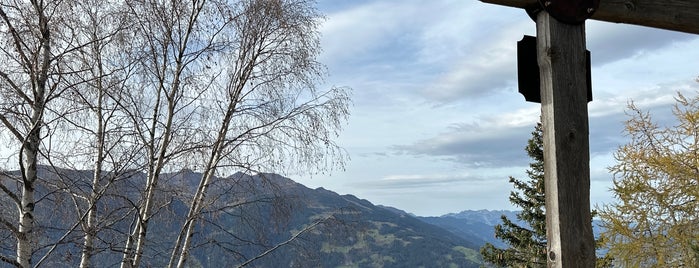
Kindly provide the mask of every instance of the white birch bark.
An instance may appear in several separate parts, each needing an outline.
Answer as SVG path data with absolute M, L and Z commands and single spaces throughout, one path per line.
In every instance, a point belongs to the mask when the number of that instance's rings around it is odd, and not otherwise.
M 215 135 L 206 154 L 206 163 L 197 188 L 190 203 L 188 213 L 170 257 L 169 267 L 185 267 L 189 256 L 196 226 L 200 222 L 208 203 L 210 186 L 216 178 L 216 173 L 223 160 L 228 165 L 255 170 L 259 169 L 246 161 L 238 162 L 234 159 L 254 158 L 263 160 L 264 164 L 274 163 L 286 157 L 291 157 L 310 171 L 321 166 L 322 159 L 338 149 L 329 138 L 340 128 L 339 123 L 347 114 L 347 100 L 344 90 L 334 89 L 322 94 L 316 94 L 313 83 L 318 79 L 320 65 L 314 60 L 318 52 L 317 37 L 313 33 L 317 17 L 306 1 L 274 1 L 246 0 L 242 2 L 232 24 L 236 50 L 228 73 L 226 86 L 218 95 L 224 97 L 218 102 L 223 104 L 215 113 L 223 115 L 212 125 L 221 127 L 212 131 Z M 280 168 L 272 172 L 278 172 L 286 168 L 272 164 L 268 168 Z M 312 97 L 306 99 L 298 97 L 305 94 Z M 253 148 L 251 152 L 242 147 Z
M 43 118 L 47 97 L 47 83 L 51 62 L 51 28 L 42 3 L 32 1 L 31 6 L 38 24 L 25 27 L 34 27 L 39 34 L 34 41 L 37 45 L 36 50 L 31 51 L 23 45 L 28 37 L 19 32 L 15 24 L 16 20 L 11 19 L 5 11 L 5 7 L 0 7 L 0 16 L 5 24 L 12 34 L 12 39 L 14 46 L 15 53 L 21 57 L 18 61 L 22 63 L 28 73 L 29 81 L 25 82 L 14 81 L 3 71 L 3 77 L 15 90 L 18 97 L 18 103 L 26 102 L 31 110 L 26 127 L 26 135 L 21 134 L 18 121 L 15 125 L 6 117 L 2 114 L 2 122 L 21 142 L 21 148 L 19 154 L 19 164 L 22 175 L 21 200 L 18 210 L 19 217 L 16 238 L 17 242 L 16 255 L 16 262 L 19 267 L 30 267 L 36 239 L 34 234 L 35 222 L 35 184 L 38 179 L 38 161 L 41 139 L 41 131 L 44 123 Z M 19 87 L 26 82 L 31 84 L 30 89 Z
M 195 0 L 190 3 L 168 2 L 162 5 L 140 5 L 132 1 L 132 12 L 145 16 L 139 26 L 149 47 L 151 58 L 143 59 L 143 66 L 154 68 L 158 71 L 151 78 L 157 82 L 152 86 L 156 91 L 155 101 L 148 115 L 137 115 L 133 120 L 137 124 L 150 120 L 150 124 L 141 129 L 141 133 L 148 133 L 140 138 L 148 152 L 147 178 L 144 192 L 131 234 L 127 239 L 121 267 L 140 267 L 148 235 L 149 221 L 153 215 L 156 195 L 163 170 L 168 162 L 179 154 L 184 154 L 189 150 L 186 144 L 173 142 L 174 135 L 181 135 L 182 127 L 190 124 L 185 120 L 193 120 L 182 108 L 185 104 L 183 98 L 183 79 L 189 79 L 185 71 L 196 63 L 198 58 L 210 49 L 210 43 L 200 48 L 191 44 L 194 35 L 201 34 L 196 32 L 201 11 L 206 1 Z M 215 35 L 206 38 L 214 39 Z

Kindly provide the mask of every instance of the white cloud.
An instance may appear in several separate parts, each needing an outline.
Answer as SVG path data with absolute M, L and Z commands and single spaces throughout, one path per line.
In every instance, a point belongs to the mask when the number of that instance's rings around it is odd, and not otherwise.
M 350 122 L 340 141 L 353 156 L 346 172 L 310 182 L 343 193 L 351 193 L 376 203 L 390 205 L 423 215 L 434 215 L 438 212 L 455 212 L 465 209 L 510 208 L 507 195 L 512 188 L 507 182 L 508 174 L 522 178 L 528 162 L 524 147 L 539 116 L 540 105 L 525 102 L 516 87 L 516 44 L 525 34 L 534 35 L 534 24 L 523 11 L 474 1 L 439 0 L 431 1 L 407 0 L 345 1 L 323 0 L 321 4 L 333 7 L 324 28 L 322 45 L 325 51 L 321 58 L 329 67 L 332 84 L 353 87 L 355 105 Z M 676 91 L 695 93 L 699 85 L 693 81 L 699 74 L 696 64 L 699 60 L 699 38 L 689 35 L 633 26 L 588 21 L 587 28 L 588 47 L 592 53 L 594 101 L 589 104 L 592 199 L 608 200 L 606 168 L 611 162 L 611 153 L 626 140 L 622 132 L 626 105 L 631 98 L 641 108 L 650 110 L 663 122 L 669 121 L 668 111 Z
M 456 184 L 469 183 L 486 180 L 482 177 L 479 177 L 467 174 L 449 174 L 439 173 L 437 174 L 415 174 L 393 175 L 388 175 L 377 180 L 352 183 L 358 187 L 363 187 L 375 190 L 380 189 L 395 189 L 416 188 L 425 189 L 425 187 L 435 187 L 440 188 L 447 187 L 451 187 Z
M 697 39 L 696 35 L 625 24 L 618 24 L 596 21 L 588 21 L 586 27 L 586 32 L 587 46 L 592 55 L 592 64 L 596 66 L 605 64 L 641 55 L 648 52 L 657 51 L 668 47 L 677 42 L 684 42 L 688 40 Z
M 389 49 L 403 50 L 402 47 L 386 48 L 387 44 L 395 44 L 404 39 L 408 41 L 411 28 L 420 26 L 415 15 L 420 13 L 420 6 L 406 2 L 375 1 L 352 7 L 352 8 L 331 14 L 321 30 L 323 37 L 322 42 L 325 58 L 331 61 L 351 61 L 364 60 L 368 57 L 385 56 L 372 53 Z
M 526 159 L 526 155 L 523 149 L 534 125 L 510 127 L 506 125 L 500 125 L 498 121 L 476 121 L 476 122 L 454 125 L 449 129 L 431 138 L 420 140 L 408 145 L 397 145 L 392 148 L 397 152 L 413 155 L 422 155 L 436 157 L 450 161 L 454 161 L 467 167 L 482 167 L 524 165 Z
M 345 11 L 332 14 L 322 31 L 324 52 L 322 59 L 331 66 L 331 71 L 341 71 L 361 80 L 359 86 L 373 86 L 370 96 L 404 95 L 428 101 L 449 102 L 491 94 L 513 83 L 515 51 L 513 43 L 521 38 L 523 29 L 533 30 L 533 26 L 526 23 L 529 19 L 523 14 L 516 16 L 507 16 L 505 22 L 497 19 L 497 9 L 482 9 L 481 3 L 473 2 L 456 4 L 452 1 L 431 1 L 428 5 L 420 1 L 386 1 L 364 4 Z M 373 81 L 384 81 L 386 86 L 378 85 Z M 375 88 L 383 88 L 380 92 Z

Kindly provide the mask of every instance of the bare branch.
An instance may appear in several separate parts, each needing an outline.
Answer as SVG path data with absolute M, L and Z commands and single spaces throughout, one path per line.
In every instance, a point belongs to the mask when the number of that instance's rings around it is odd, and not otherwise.
M 24 141 L 24 137 L 14 126 L 3 114 L 0 114 L 0 121 L 10 130 L 17 140 L 22 141 Z
M 307 226 L 292 236 L 288 239 L 280 243 L 260 254 L 246 261 L 238 266 L 239 268 L 244 267 L 259 259 L 264 257 L 269 254 L 270 254 L 279 248 L 293 242 L 295 240 L 301 235 L 309 231 L 310 231 L 318 225 L 335 217 L 329 216 L 325 218 L 317 221 Z
M 21 267 L 20 263 L 15 260 L 11 258 L 5 257 L 7 256 L 0 255 L 0 261 L 4 262 L 16 267 Z
M 3 218 L 0 218 L 0 224 L 4 225 L 6 228 L 10 230 L 13 234 L 17 235 L 18 231 L 16 227 L 11 223 Z
M 0 181 L 0 190 L 2 190 L 5 194 L 9 196 L 15 204 L 15 205 L 20 206 L 21 203 L 19 197 L 13 192 L 9 189 Z
M 30 105 L 33 105 L 33 101 L 25 94 L 19 86 L 15 84 L 13 80 L 7 75 L 7 73 L 0 71 L 0 77 L 4 79 L 9 86 L 14 90 L 17 95 Z
M 0 16 L 5 22 L 12 36 L 17 53 L 19 53 L 21 59 L 26 66 L 31 66 L 31 62 L 24 52 L 24 48 L 28 46 L 22 42 L 23 41 L 16 29 L 5 12 L 3 8 L 0 8 Z

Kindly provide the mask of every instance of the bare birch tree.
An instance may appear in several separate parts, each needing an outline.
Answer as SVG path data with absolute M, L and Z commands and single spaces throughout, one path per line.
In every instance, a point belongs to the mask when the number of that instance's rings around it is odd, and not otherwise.
M 229 169 L 233 168 L 251 171 L 270 171 L 279 172 L 295 168 L 311 173 L 315 170 L 324 170 L 342 162 L 342 151 L 332 140 L 341 128 L 341 124 L 348 114 L 349 97 L 343 87 L 320 92 L 314 88 L 323 75 L 323 67 L 316 60 L 319 50 L 319 41 L 317 30 L 321 17 L 310 1 L 300 0 L 244 0 L 230 7 L 235 15 L 230 27 L 234 50 L 232 54 L 222 56 L 232 65 L 223 67 L 226 72 L 219 83 L 220 87 L 212 87 L 209 96 L 220 96 L 204 107 L 211 107 L 207 114 L 222 115 L 209 120 L 216 128 L 207 128 L 212 134 L 209 144 L 200 150 L 205 164 L 199 184 L 191 200 L 188 214 L 171 255 L 169 266 L 185 267 L 192 242 L 193 232 L 204 208 L 211 204 L 208 189 L 221 168 Z
M 310 0 L 205 0 L 169 1 L 125 0 L 112 2 L 99 0 L 69 1 L 7 0 L 0 5 L 0 134 L 16 152 L 9 158 L 13 163 L 3 167 L 0 176 L 0 201 L 10 202 L 0 207 L 17 209 L 0 213 L 1 239 L 12 238 L 17 243 L 0 245 L 0 261 L 17 268 L 51 263 L 52 253 L 80 251 L 79 267 L 90 267 L 101 252 L 119 256 L 121 267 L 152 266 L 154 242 L 148 231 L 150 222 L 159 212 L 171 208 L 173 200 L 186 201 L 189 211 L 183 217 L 179 235 L 159 240 L 157 250 L 171 253 L 154 262 L 181 267 L 187 264 L 197 226 L 208 223 L 203 214 L 237 204 L 221 204 L 221 197 L 236 191 L 211 192 L 213 183 L 234 189 L 234 181 L 225 180 L 225 175 L 234 172 L 285 172 L 297 174 L 313 174 L 342 166 L 346 154 L 334 141 L 348 115 L 349 96 L 346 88 L 316 89 L 325 76 L 324 67 L 315 60 L 320 50 L 317 29 L 322 18 Z M 50 239 L 37 237 L 37 228 L 50 227 L 51 221 L 37 223 L 35 208 L 39 199 L 49 207 L 71 216 L 64 220 L 68 227 L 55 228 Z M 166 180 L 183 168 L 201 172 L 195 189 L 177 189 Z M 51 174 L 41 178 L 39 164 L 47 165 Z M 36 189 L 39 183 L 48 191 L 38 198 Z M 32 258 L 38 252 L 43 255 L 35 265 Z M 19 169 L 18 173 L 4 172 L 12 168 Z M 244 199 L 241 204 L 260 201 Z
M 108 236 L 103 233 L 113 225 L 123 220 L 123 214 L 129 214 L 111 200 L 102 203 L 103 196 L 114 193 L 113 185 L 117 180 L 126 179 L 140 170 L 134 164 L 134 160 L 141 151 L 133 145 L 134 131 L 121 103 L 127 94 L 131 94 L 125 84 L 133 69 L 132 59 L 122 56 L 130 47 L 126 39 L 128 24 L 121 2 L 112 3 L 99 0 L 87 0 L 74 3 L 72 8 L 75 17 L 71 28 L 76 38 L 87 45 L 77 50 L 71 62 L 75 69 L 85 70 L 79 78 L 83 82 L 78 86 L 73 87 L 60 98 L 64 105 L 72 107 L 73 111 L 63 115 L 63 135 L 53 144 L 62 143 L 63 147 L 53 153 L 49 161 L 52 166 L 57 165 L 74 170 L 92 169 L 91 178 L 86 178 L 74 172 L 64 176 L 58 168 L 53 173 L 57 175 L 57 181 L 48 184 L 69 193 L 66 199 L 70 199 L 75 210 L 76 227 L 83 236 L 80 256 L 80 267 L 90 267 L 93 256 L 99 252 L 107 249 L 108 245 L 97 245 L 96 240 L 105 243 L 114 235 Z M 99 215 L 98 208 L 104 215 Z M 66 232 L 76 231 L 70 229 Z
M 214 52 L 225 47 L 219 37 L 223 25 L 218 25 L 207 16 L 210 12 L 219 12 L 213 7 L 207 6 L 205 0 L 155 2 L 151 1 L 127 0 L 127 4 L 135 25 L 134 29 L 136 38 L 131 40 L 143 49 L 134 51 L 132 56 L 139 60 L 140 68 L 139 75 L 130 81 L 133 91 L 141 93 L 131 95 L 127 101 L 134 126 L 139 134 L 138 139 L 144 148 L 146 180 L 142 196 L 136 203 L 138 207 L 132 231 L 125 244 L 122 267 L 139 267 L 147 238 L 149 221 L 159 207 L 163 207 L 168 204 L 155 204 L 161 178 L 171 161 L 193 149 L 201 146 L 196 139 L 199 135 L 195 123 L 195 112 L 201 108 L 197 105 L 202 93 L 210 84 L 215 72 L 204 72 L 207 61 L 211 61 Z M 186 164 L 180 163 L 169 171 L 185 168 Z
M 0 188 L 5 195 L 15 203 L 17 211 L 17 221 L 13 222 L 7 219 L 2 220 L 3 225 L 11 231 L 16 241 L 16 256 L 1 256 L 0 260 L 16 267 L 30 267 L 37 242 L 35 231 L 36 185 L 38 181 L 38 167 L 42 153 L 42 142 L 46 137 L 47 126 L 54 122 L 60 113 L 57 109 L 50 107 L 51 102 L 73 85 L 68 77 L 78 74 L 82 71 L 66 68 L 65 60 L 78 48 L 83 46 L 70 37 L 71 31 L 60 32 L 63 23 L 67 21 L 65 17 L 68 3 L 60 1 L 23 1 L 7 0 L 0 4 L 0 91 L 2 98 L 0 102 L 0 120 L 4 127 L 2 131 L 14 139 L 12 148 L 17 148 L 17 154 L 13 155 L 20 172 L 19 176 L 9 176 L 12 183 L 21 186 L 16 191 L 4 184 Z

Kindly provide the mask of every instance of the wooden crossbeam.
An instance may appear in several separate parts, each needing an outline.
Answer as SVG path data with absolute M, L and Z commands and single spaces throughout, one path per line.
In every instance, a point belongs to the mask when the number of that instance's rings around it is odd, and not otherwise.
M 662 29 L 684 32 L 688 33 L 699 34 L 699 0 L 600 0 L 599 7 L 592 16 L 591 19 L 617 23 L 622 23 L 645 26 Z M 525 8 L 534 5 L 539 5 L 538 0 L 479 0 L 483 2 L 519 8 Z

